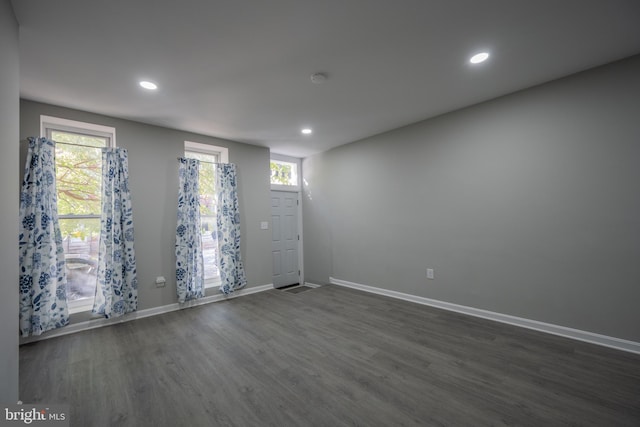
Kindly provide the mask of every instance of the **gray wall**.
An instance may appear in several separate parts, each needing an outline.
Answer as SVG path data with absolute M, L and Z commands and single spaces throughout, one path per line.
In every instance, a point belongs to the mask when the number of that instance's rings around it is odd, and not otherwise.
M 116 127 L 116 145 L 128 149 L 130 181 L 134 219 L 135 241 L 139 287 L 139 310 L 177 303 L 175 277 L 175 229 L 177 217 L 178 165 L 177 157 L 184 154 L 184 140 L 227 147 L 229 151 L 229 160 L 237 165 L 238 171 L 239 199 L 241 214 L 242 252 L 249 287 L 272 283 L 271 244 L 271 230 L 260 230 L 260 221 L 270 221 L 269 149 L 125 120 L 29 101 L 23 99 L 20 104 L 20 143 L 25 146 L 27 137 L 39 135 L 40 114 Z M 156 288 L 154 279 L 158 276 L 163 276 L 168 280 L 165 288 Z M 87 316 L 72 316 L 72 322 L 82 320 Z M 218 294 L 217 289 L 209 289 L 207 294 Z
M 0 0 L 0 79 L 0 150 L 0 193 L 2 201 L 0 205 L 0 242 L 4 243 L 0 248 L 0 341 L 1 345 L 0 356 L 0 403 L 15 403 L 18 399 L 18 253 L 17 245 L 18 235 L 19 187 L 18 143 L 19 131 L 19 70 L 18 27 L 10 0 Z
M 635 57 L 353 143 L 306 159 L 303 164 L 305 268 L 308 282 L 326 282 L 330 277 L 640 342 L 640 77 L 640 56 Z M 435 280 L 426 280 L 427 267 L 435 269 Z

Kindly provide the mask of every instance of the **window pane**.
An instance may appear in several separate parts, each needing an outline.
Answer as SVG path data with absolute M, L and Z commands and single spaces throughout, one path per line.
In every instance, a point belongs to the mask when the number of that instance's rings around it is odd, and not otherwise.
M 298 185 L 297 168 L 297 164 L 288 162 L 271 160 L 270 162 L 271 178 L 271 184 L 282 185 L 294 186 Z
M 106 147 L 108 139 L 104 137 L 94 136 L 75 133 L 64 131 L 51 130 L 51 139 L 57 142 L 71 144 L 82 145 L 96 147 Z
M 218 155 L 211 153 L 209 154 L 191 151 L 185 151 L 185 157 L 201 160 L 199 171 L 199 194 L 201 221 L 201 226 L 203 250 L 204 274 L 205 281 L 219 278 L 219 271 L 217 267 L 217 258 L 216 221 L 216 203 L 215 180 L 215 164 L 219 159 Z M 210 281 L 208 285 L 213 285 Z
M 217 163 L 218 161 L 218 156 L 214 154 L 207 154 L 190 151 L 186 151 L 188 152 L 185 152 L 185 157 L 199 160 L 205 162 L 213 163 Z
M 65 254 L 67 282 L 67 296 L 70 301 L 93 298 L 95 294 L 99 244 L 100 218 L 79 219 L 75 218 L 60 218 L 59 222 L 63 239 L 63 247 Z
M 200 163 L 199 179 L 200 207 L 203 250 L 205 276 L 205 280 L 217 278 L 219 274 L 216 262 L 217 243 L 216 238 L 216 205 L 215 182 L 215 172 L 213 163 Z
M 101 210 L 100 202 L 101 192 L 101 149 L 89 147 L 63 144 L 56 144 L 56 169 L 58 204 L 59 215 L 86 215 L 90 214 L 99 215 Z
M 219 271 L 217 267 L 217 251 L 216 222 L 215 214 L 213 215 L 201 216 L 201 224 L 204 265 L 204 276 L 205 280 L 219 278 Z
M 45 116 L 41 116 L 41 122 L 46 136 L 56 142 L 56 181 L 60 230 L 63 238 L 63 248 L 66 262 L 67 292 L 70 313 L 90 310 L 95 294 L 97 278 L 97 270 L 100 236 L 102 148 L 110 146 L 115 142 L 115 129 L 102 126 Z
M 210 163 L 201 163 L 199 173 L 199 184 L 200 206 L 201 215 L 215 215 L 215 204 L 216 200 L 215 193 L 215 174 L 214 165 Z

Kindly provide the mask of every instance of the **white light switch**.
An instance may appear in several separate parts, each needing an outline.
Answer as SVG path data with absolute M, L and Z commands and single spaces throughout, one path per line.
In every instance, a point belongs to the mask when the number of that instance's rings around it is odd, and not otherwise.
M 260 228 L 263 230 L 267 230 L 269 227 L 269 225 L 267 221 L 262 221 L 260 224 Z

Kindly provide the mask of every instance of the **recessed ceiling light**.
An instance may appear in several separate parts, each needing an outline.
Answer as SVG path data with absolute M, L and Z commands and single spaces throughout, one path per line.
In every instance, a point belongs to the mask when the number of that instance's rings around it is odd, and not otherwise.
M 489 58 L 489 53 L 487 52 L 481 52 L 472 56 L 469 61 L 470 63 L 475 64 L 481 63 L 485 61 Z
M 307 135 L 312 133 L 312 129 L 308 128 L 303 128 L 301 131 L 302 133 Z
M 149 90 L 155 90 L 159 87 L 154 83 L 149 81 L 140 81 L 139 84 L 142 88 Z

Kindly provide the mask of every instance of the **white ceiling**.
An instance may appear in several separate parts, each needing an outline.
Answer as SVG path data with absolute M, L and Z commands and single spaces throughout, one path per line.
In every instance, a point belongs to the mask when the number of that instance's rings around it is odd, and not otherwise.
M 640 0 L 163 0 L 12 0 L 20 26 L 21 94 L 23 98 L 264 146 L 277 153 L 301 157 L 622 58 L 640 53 Z M 481 50 L 491 51 L 491 60 L 474 68 L 468 64 L 469 55 Z M 160 90 L 150 93 L 136 86 L 141 78 L 157 82 Z M 310 74 L 325 71 L 329 79 L 322 85 L 311 84 Z M 303 126 L 313 127 L 314 133 L 306 137 L 299 132 Z

